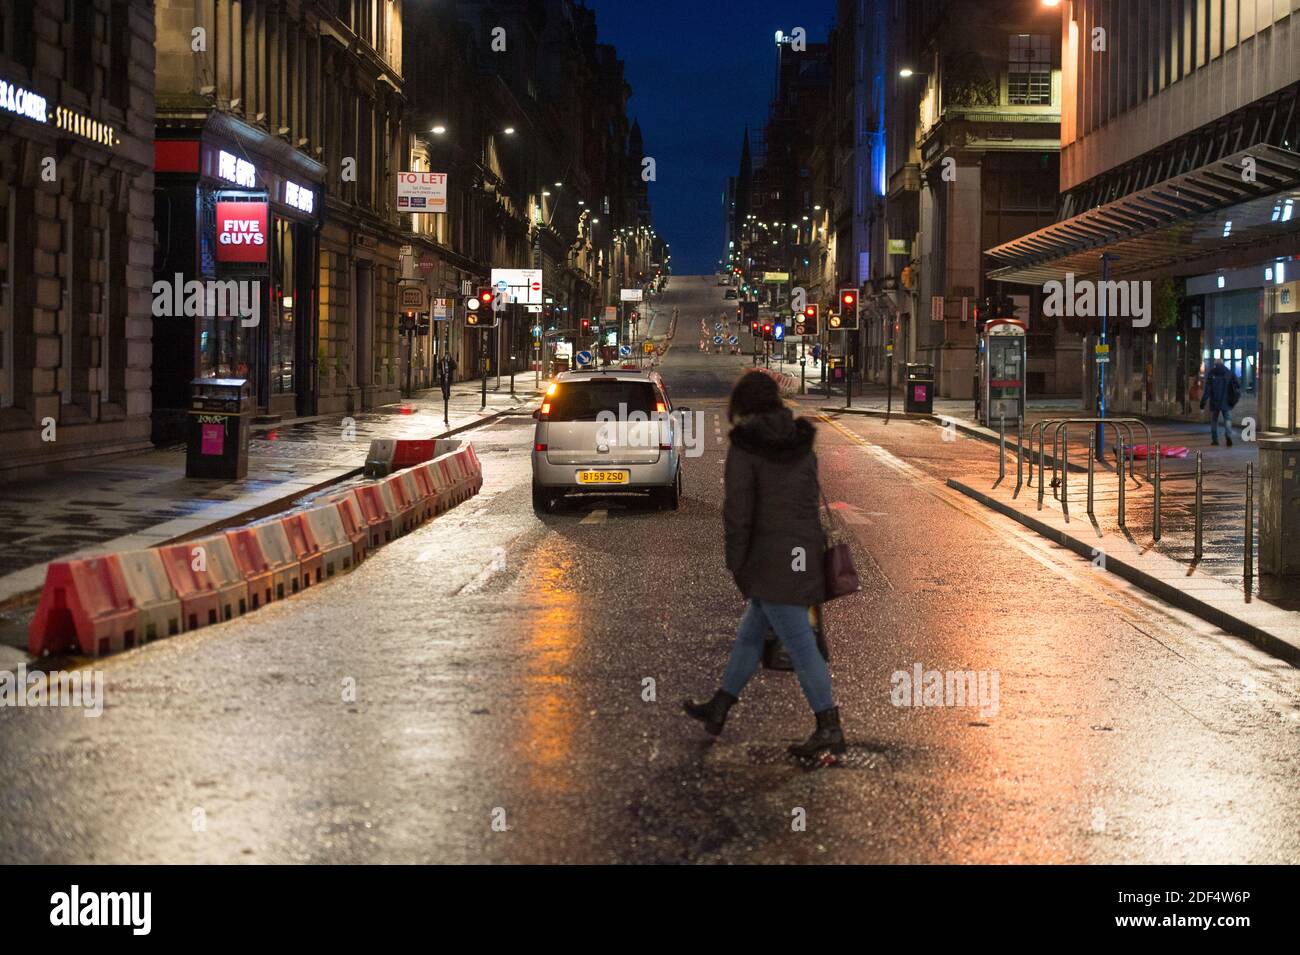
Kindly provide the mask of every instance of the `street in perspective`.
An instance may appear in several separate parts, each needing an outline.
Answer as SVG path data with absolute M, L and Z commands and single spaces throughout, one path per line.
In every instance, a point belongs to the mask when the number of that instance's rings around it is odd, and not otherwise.
M 609 0 L 352 0 L 277 4 L 223 0 L 32 0 L 0 7 L 0 863 L 46 865 L 35 923 L 152 932 L 186 885 L 152 866 L 445 864 L 997 865 L 946 889 L 1009 914 L 1017 892 L 1081 928 L 1241 930 L 1271 922 L 1269 867 L 1300 863 L 1300 16 L 1300 0 L 1114 4 L 1098 0 L 772 0 L 646 9 Z M 882 899 L 924 915 L 924 883 L 881 879 Z M 1053 880 L 1102 876 L 1072 894 Z

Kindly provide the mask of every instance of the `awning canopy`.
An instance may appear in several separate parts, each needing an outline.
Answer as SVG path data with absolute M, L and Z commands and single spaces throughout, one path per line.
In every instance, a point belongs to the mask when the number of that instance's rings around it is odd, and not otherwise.
M 1102 205 L 986 251 L 993 265 L 988 278 L 1031 285 L 1059 279 L 1068 271 L 1081 278 L 1100 273 L 1100 256 L 1104 251 L 1113 257 L 1109 273 L 1114 276 L 1152 271 L 1242 247 L 1262 245 L 1300 228 L 1300 153 L 1260 144 Z M 1246 158 L 1254 161 L 1253 177 L 1244 175 Z

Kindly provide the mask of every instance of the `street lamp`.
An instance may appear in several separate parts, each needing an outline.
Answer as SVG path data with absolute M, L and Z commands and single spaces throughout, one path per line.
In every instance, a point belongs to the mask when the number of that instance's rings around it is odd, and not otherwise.
M 503 129 L 503 133 L 508 136 L 514 134 L 516 130 L 513 126 L 508 126 Z
M 439 124 L 432 127 L 431 132 L 436 135 L 441 135 L 446 132 L 446 128 L 443 124 Z

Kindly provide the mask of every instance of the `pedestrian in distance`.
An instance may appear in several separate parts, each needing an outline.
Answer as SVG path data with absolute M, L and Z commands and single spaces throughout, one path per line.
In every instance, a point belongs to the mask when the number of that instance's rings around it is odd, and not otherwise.
M 806 760 L 846 751 L 827 665 L 819 650 L 809 615 L 810 608 L 823 602 L 825 587 L 823 563 L 826 541 L 819 514 L 820 493 L 817 458 L 813 450 L 815 428 L 806 418 L 796 418 L 783 403 L 775 379 L 752 369 L 742 375 L 731 393 L 728 416 L 733 425 L 725 467 L 723 510 L 726 564 L 747 603 L 719 689 L 707 702 L 684 701 L 685 711 L 715 737 L 722 731 L 727 715 L 759 665 L 767 630 L 774 631 L 792 660 L 803 693 L 815 715 L 816 729 L 807 742 L 789 747 L 792 754 Z
M 1216 358 L 1213 366 L 1207 375 L 1199 406 L 1204 410 L 1208 404 L 1210 411 L 1210 417 L 1212 445 L 1218 445 L 1218 425 L 1221 416 L 1224 422 L 1226 445 L 1233 446 L 1232 431 L 1231 410 L 1240 400 L 1240 382 L 1232 370 L 1225 365 L 1222 358 Z

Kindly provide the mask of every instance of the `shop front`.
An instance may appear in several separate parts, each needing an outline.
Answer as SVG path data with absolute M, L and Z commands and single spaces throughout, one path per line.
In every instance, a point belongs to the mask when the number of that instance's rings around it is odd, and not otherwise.
M 251 382 L 257 416 L 268 421 L 317 413 L 317 267 L 321 166 L 284 144 L 227 116 L 214 113 L 200 129 L 160 129 L 155 145 L 159 246 L 155 264 L 154 354 L 154 438 L 160 442 L 175 440 L 183 418 L 189 382 L 194 378 L 245 378 Z M 171 296 L 172 306 L 157 306 L 160 296 Z
M 1266 325 L 1260 359 L 1261 381 L 1261 415 L 1265 430 L 1290 435 L 1300 434 L 1300 306 L 1300 281 L 1292 281 L 1268 289 L 1266 293 Z

